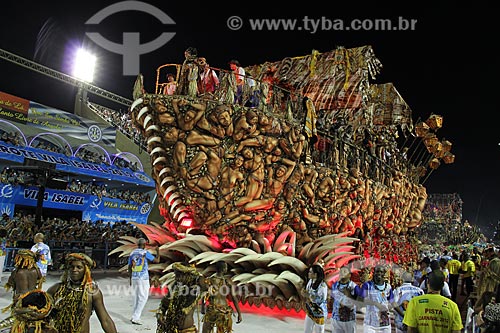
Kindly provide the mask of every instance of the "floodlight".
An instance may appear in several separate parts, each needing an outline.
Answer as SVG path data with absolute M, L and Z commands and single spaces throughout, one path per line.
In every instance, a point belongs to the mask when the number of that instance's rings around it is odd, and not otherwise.
M 93 81 L 94 70 L 96 61 L 96 57 L 87 51 L 83 49 L 78 49 L 74 63 L 73 74 L 75 77 L 83 81 L 90 83 Z

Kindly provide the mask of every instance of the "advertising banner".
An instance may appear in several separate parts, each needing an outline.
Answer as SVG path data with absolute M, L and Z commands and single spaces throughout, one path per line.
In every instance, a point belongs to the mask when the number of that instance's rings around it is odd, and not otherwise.
M 29 106 L 29 101 L 25 99 L 5 93 L 0 91 L 0 117 L 6 119 L 26 124 L 25 118 L 27 117 Z
M 43 208 L 48 208 L 65 210 L 82 211 L 82 220 L 87 221 L 93 221 L 102 220 L 105 222 L 118 222 L 122 221 L 142 223 L 147 223 L 147 219 L 151 210 L 151 204 L 147 203 L 138 203 L 109 198 L 101 198 L 97 196 L 81 193 L 49 189 L 46 189 L 44 193 Z M 9 214 L 12 218 L 15 205 L 36 207 L 39 189 L 35 187 L 12 186 L 11 184 L 0 184 L 0 212 Z

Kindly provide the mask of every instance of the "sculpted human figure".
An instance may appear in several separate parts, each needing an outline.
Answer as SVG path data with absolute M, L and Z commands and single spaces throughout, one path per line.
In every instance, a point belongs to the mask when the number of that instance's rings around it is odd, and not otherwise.
M 211 149 L 200 145 L 199 147 L 201 151 L 194 159 L 191 163 L 194 167 L 192 171 L 187 173 L 189 178 L 186 182 L 186 185 L 191 189 L 196 192 L 204 194 L 206 198 L 213 200 L 215 199 L 214 195 L 208 192 L 210 190 L 218 185 L 218 176 L 221 168 L 222 160 L 220 156 L 222 148 L 216 149 Z M 194 175 L 193 171 L 202 168 L 195 165 L 199 163 L 194 161 L 196 158 L 206 164 L 207 170 L 204 176 L 199 176 L 198 172 Z
M 249 137 L 253 137 L 259 134 L 257 126 L 258 122 L 258 114 L 251 110 L 248 110 L 245 114 L 240 116 L 236 123 L 234 127 L 233 139 L 236 141 L 240 141 Z
M 264 114 L 260 114 L 259 117 L 259 125 L 260 125 L 259 129 L 261 133 L 266 135 L 277 136 L 281 134 L 281 126 L 279 121 L 275 119 Z
M 302 154 L 303 149 L 305 144 L 305 136 L 303 135 L 298 127 L 294 127 L 289 130 L 288 139 L 283 138 L 279 140 L 280 146 L 287 156 L 289 156 L 295 160 L 298 160 Z
M 295 199 L 295 195 L 298 193 L 299 185 L 303 180 L 304 178 L 304 169 L 303 165 L 299 163 L 296 166 L 290 177 L 286 183 L 284 190 L 284 195 L 285 199 L 287 202 L 291 202 Z
M 266 211 L 266 215 L 262 221 L 257 222 L 255 228 L 256 232 L 261 234 L 272 244 L 276 236 L 275 229 L 279 226 L 281 226 L 281 223 L 288 213 L 286 203 L 284 199 L 277 199 L 272 210 Z
M 185 132 L 182 136 L 186 136 L 185 143 L 189 145 L 197 145 L 214 146 L 220 144 L 220 140 L 210 135 L 200 134 L 195 128 L 198 123 L 202 124 L 207 124 L 207 120 L 203 118 L 206 108 L 205 104 L 189 102 L 183 99 L 172 99 L 172 107 L 177 117 L 178 128 Z M 180 108 L 186 106 L 190 107 L 183 112 L 181 112 Z M 165 136 L 165 140 L 172 141 L 172 139 Z M 178 133 L 178 138 L 182 135 Z
M 249 148 L 245 148 L 242 152 L 242 156 L 246 159 L 243 166 L 247 171 L 248 173 L 246 191 L 244 196 L 236 201 L 235 205 L 239 207 L 244 205 L 252 201 L 252 200 L 260 198 L 264 187 L 265 168 L 263 156 L 258 152 L 254 152 Z
M 198 123 L 198 127 L 199 127 L 209 132 L 217 137 L 221 139 L 225 138 L 227 136 L 232 136 L 234 129 L 232 121 L 232 109 L 227 105 L 218 105 L 208 118 L 203 117 Z
M 213 229 L 212 226 L 222 218 L 222 212 L 217 208 L 215 200 L 208 200 L 204 197 L 198 197 L 193 199 L 193 206 L 194 214 L 197 225 L 201 226 L 203 230 L 209 229 Z
M 243 166 L 244 160 L 243 156 L 239 155 L 236 155 L 231 163 L 223 167 L 221 173 L 221 180 L 220 185 L 222 197 L 218 204 L 219 209 L 224 209 L 225 213 L 228 214 L 233 205 L 233 198 L 243 195 L 245 187 L 244 186 L 244 182 L 245 178 L 241 168 Z
M 282 154 L 281 149 L 277 147 L 278 143 L 278 138 L 262 135 L 257 135 L 257 136 L 243 140 L 239 143 L 237 148 L 237 152 L 241 152 L 245 147 L 262 147 L 263 152 L 267 154 L 273 153 L 275 155 L 281 156 Z M 275 161 L 279 159 L 276 157 Z M 277 153 L 279 150 L 279 154 Z
M 174 125 L 176 122 L 176 116 L 171 113 L 165 110 L 166 111 L 158 114 L 158 118 L 159 122 L 165 125 Z
M 319 182 L 317 194 L 318 198 L 322 201 L 328 202 L 329 201 L 333 201 L 331 196 L 334 192 L 335 188 L 335 184 L 333 179 L 330 177 L 330 173 L 329 172 L 326 168 L 322 168 L 319 172 L 320 184 Z
M 316 205 L 314 200 L 315 198 L 316 181 L 319 175 L 319 173 L 318 173 L 313 165 L 310 165 L 304 168 L 304 183 L 302 187 L 312 206 Z
M 184 99 L 172 99 L 172 107 L 177 117 L 177 122 L 180 129 L 184 131 L 189 131 L 193 130 L 195 126 L 198 122 L 203 116 L 206 109 L 206 105 L 198 103 L 191 103 Z M 185 111 L 181 112 L 180 108 L 185 106 L 189 107 Z
M 250 211 L 262 209 L 268 209 L 272 207 L 278 195 L 280 195 L 285 184 L 287 180 L 293 172 L 296 163 L 290 160 L 286 159 L 281 159 L 280 162 L 284 164 L 278 164 L 276 172 L 272 166 L 268 166 L 268 175 L 267 173 L 268 183 L 264 195 L 264 199 L 260 200 L 254 200 L 244 206 L 244 211 Z

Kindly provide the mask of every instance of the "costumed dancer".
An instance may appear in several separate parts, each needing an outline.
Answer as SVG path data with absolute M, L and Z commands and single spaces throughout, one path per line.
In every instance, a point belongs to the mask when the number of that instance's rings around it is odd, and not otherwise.
M 161 300 L 160 305 L 157 311 L 157 328 L 156 333 L 196 333 L 197 331 L 193 318 L 195 310 L 201 297 L 201 291 L 204 284 L 202 274 L 197 271 L 196 268 L 176 262 L 173 266 L 175 277 L 174 285 L 170 288 L 168 293 Z
M 54 325 L 59 333 L 90 333 L 89 319 L 94 309 L 105 333 L 117 333 L 115 325 L 108 313 L 104 305 L 102 292 L 92 278 L 91 272 L 91 268 L 95 267 L 95 261 L 85 254 L 81 253 L 69 253 L 65 259 L 65 270 L 60 282 L 53 285 L 47 291 L 54 299 L 56 312 L 54 316 Z
M 19 250 L 14 258 L 14 269 L 4 287 L 7 291 L 12 288 L 13 294 L 13 303 L 2 310 L 5 312 L 16 304 L 17 301 L 20 296 L 30 291 L 37 289 L 41 289 L 43 280 L 43 277 L 36 262 L 36 254 L 29 250 L 25 249 Z
M 325 329 L 325 323 L 328 313 L 327 305 L 328 287 L 324 280 L 325 277 L 323 268 L 320 262 L 311 266 L 308 271 L 308 280 L 306 288 L 303 292 L 303 296 L 305 300 L 306 310 L 307 315 L 305 319 L 304 333 L 324 333 Z
M 227 303 L 227 297 L 233 303 L 237 313 L 237 323 L 241 323 L 242 319 L 241 312 L 239 306 L 238 301 L 233 294 L 231 286 L 227 281 L 225 275 L 227 271 L 227 264 L 223 261 L 218 261 L 216 264 L 216 273 L 207 279 L 208 289 L 208 296 L 206 300 L 209 304 L 202 303 L 202 313 L 204 313 L 203 322 L 203 333 L 210 333 L 216 325 L 217 329 L 217 333 L 232 333 L 232 320 L 233 308 Z

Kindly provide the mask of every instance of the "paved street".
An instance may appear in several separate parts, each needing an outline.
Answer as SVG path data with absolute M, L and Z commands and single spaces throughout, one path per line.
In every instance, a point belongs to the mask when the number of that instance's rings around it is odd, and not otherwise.
M 156 320 L 154 315 L 162 296 L 151 294 L 143 312 L 142 320 L 145 324 L 141 326 L 130 324 L 131 310 L 131 297 L 128 293 L 128 280 L 125 276 L 113 271 L 106 272 L 94 272 L 94 277 L 102 291 L 104 296 L 104 301 L 107 309 L 114 321 L 119 333 L 150 332 L 156 332 Z M 303 333 L 304 313 L 298 313 L 293 310 L 289 312 L 282 310 L 271 311 L 264 307 L 259 308 L 247 306 L 242 307 L 243 319 L 242 323 L 233 325 L 234 333 L 258 332 L 261 333 Z M 2 308 L 8 305 L 11 300 L 11 293 L 7 293 L 4 288 L 0 288 L 0 307 Z M 43 286 L 44 291 L 59 280 L 59 274 L 50 271 L 46 282 Z M 91 318 L 91 332 L 95 333 L 102 332 L 97 316 L 94 313 Z M 362 314 L 358 314 L 358 332 L 362 332 Z M 2 281 L 2 287 L 5 283 L 10 273 L 5 272 Z M 332 332 L 329 319 L 326 326 L 326 332 Z M 0 313 L 0 318 L 5 319 L 7 314 Z
M 129 320 L 131 315 L 131 296 L 127 294 L 128 278 L 115 272 L 94 272 L 94 277 L 103 292 L 105 304 L 120 333 L 149 332 L 156 332 L 156 320 L 153 314 L 157 308 L 162 295 L 151 295 L 144 310 L 142 320 L 145 324 L 141 326 L 131 324 Z M 243 318 L 243 323 L 233 325 L 235 333 L 251 332 L 268 333 L 284 332 L 299 333 L 303 333 L 304 313 L 296 313 L 293 309 L 291 312 L 281 311 L 270 311 L 264 307 L 258 308 L 246 306 L 242 308 Z M 11 300 L 11 292 L 7 293 L 3 287 L 0 291 L 0 307 L 4 307 L 8 305 Z M 43 288 L 45 290 L 58 281 L 59 277 L 56 273 L 50 271 Z M 94 313 L 91 318 L 91 332 L 102 332 L 97 316 Z M 2 280 L 2 285 L 6 283 L 9 273 L 5 271 Z M 0 314 L 2 319 L 6 318 L 8 314 Z M 326 330 L 330 332 L 329 322 Z

